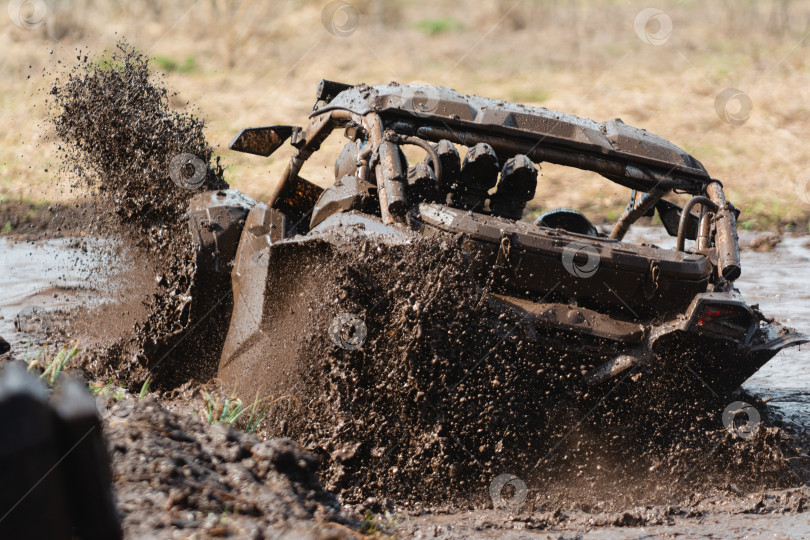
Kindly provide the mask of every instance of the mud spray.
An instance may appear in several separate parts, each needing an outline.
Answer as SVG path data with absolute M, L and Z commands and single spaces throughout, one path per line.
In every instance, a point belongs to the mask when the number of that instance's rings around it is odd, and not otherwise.
M 494 301 L 461 249 L 450 240 L 425 238 L 402 245 L 383 245 L 362 238 L 336 237 L 332 241 L 304 247 L 271 264 L 267 290 L 275 292 L 270 303 L 282 305 L 263 329 L 267 362 L 276 367 L 240 376 L 249 395 L 257 387 L 269 388 L 282 369 L 300 374 L 301 382 L 277 390 L 298 398 L 276 407 L 264 428 L 265 435 L 292 437 L 323 457 L 328 466 L 322 474 L 326 485 L 350 502 L 376 505 L 376 512 L 398 502 L 417 507 L 490 505 L 489 486 L 501 474 L 515 474 L 527 486 L 529 502 L 539 507 L 581 505 L 613 510 L 639 504 L 671 504 L 702 490 L 732 484 L 746 490 L 803 484 L 807 478 L 801 442 L 770 416 L 751 439 L 743 439 L 723 427 L 722 412 L 728 404 L 700 386 L 676 359 L 664 367 L 633 371 L 604 388 L 582 388 L 570 382 L 594 366 L 574 365 L 547 349 L 555 335 L 538 335 L 538 330 Z M 363 321 L 363 342 L 348 347 L 334 340 L 329 327 L 341 315 Z M 741 400 L 766 406 L 751 396 L 740 396 Z
M 77 65 L 57 79 L 51 91 L 51 119 L 61 143 L 62 174 L 70 177 L 79 196 L 78 207 L 93 210 L 83 216 L 85 230 L 106 239 L 106 247 L 123 267 L 114 277 L 113 302 L 75 310 L 70 316 L 63 333 L 84 338 L 81 371 L 91 381 L 120 385 L 136 392 L 148 377 L 153 382 L 150 397 L 138 400 L 128 397 L 116 409 L 125 416 L 106 418 L 105 432 L 112 461 L 116 493 L 126 535 L 153 535 L 166 529 L 203 532 L 210 535 L 258 537 L 269 527 L 293 528 L 297 522 L 309 522 L 300 536 L 312 533 L 312 519 L 325 527 L 330 523 L 358 525 L 344 514 L 335 496 L 325 491 L 315 475 L 317 460 L 288 440 L 257 441 L 256 437 L 221 424 L 209 425 L 196 419 L 191 410 L 199 408 L 200 386 L 216 374 L 203 368 L 205 352 L 219 348 L 228 325 L 209 315 L 209 323 L 220 328 L 222 336 L 212 338 L 206 331 L 192 332 L 191 305 L 198 293 L 194 244 L 186 219 L 189 201 L 200 191 L 227 189 L 222 170 L 204 136 L 204 122 L 192 114 L 174 111 L 169 104 L 173 96 L 149 68 L 148 58 L 122 42 L 114 51 L 94 59 L 79 53 Z M 218 304 L 222 313 L 231 310 L 232 298 Z M 222 514 L 234 514 L 223 524 Z
M 61 139 L 62 169 L 93 202 L 84 205 L 94 210 L 88 221 L 95 233 L 111 238 L 111 248 L 119 257 L 125 252 L 134 266 L 122 279 L 142 283 L 141 289 L 153 291 L 143 306 L 134 306 L 135 318 L 91 317 L 84 328 L 95 327 L 97 336 L 106 338 L 107 347 L 91 357 L 87 367 L 98 378 L 112 377 L 130 386 L 145 380 L 149 372 L 160 385 L 174 384 L 180 350 L 171 360 L 165 356 L 187 328 L 194 273 L 193 247 L 185 216 L 189 201 L 198 191 L 227 189 L 219 162 L 212 163 L 213 150 L 204 137 L 204 122 L 192 114 L 174 111 L 169 104 L 172 95 L 150 71 L 148 59 L 126 44 L 119 44 L 115 50 L 99 59 L 90 59 L 79 52 L 77 66 L 57 79 L 51 91 L 53 122 L 57 136 Z
M 680 372 L 676 358 L 666 370 L 631 371 L 608 391 L 593 394 L 567 385 L 573 368 L 563 359 L 551 357 L 531 328 L 490 304 L 487 287 L 477 287 L 467 260 L 450 240 L 427 239 L 396 247 L 349 239 L 314 256 L 319 286 L 305 289 L 291 318 L 278 321 L 272 347 L 296 349 L 303 384 L 289 391 L 298 399 L 279 403 L 260 426 L 260 436 L 289 436 L 322 458 L 320 478 L 345 501 L 376 511 L 401 505 L 454 508 L 489 506 L 491 481 L 502 473 L 515 474 L 528 488 L 525 512 L 565 506 L 604 509 L 690 500 L 731 485 L 739 492 L 807 483 L 807 442 L 756 401 L 764 420 L 752 438 L 741 439 L 724 429 L 720 418 L 725 405 L 710 395 L 684 395 L 677 390 L 690 374 Z M 54 125 L 63 145 L 66 170 L 90 192 L 96 210 L 91 221 L 97 233 L 110 237 L 136 264 L 130 275 L 152 287 L 145 307 L 136 307 L 108 334 L 113 337 L 90 353 L 84 368 L 92 378 L 113 378 L 134 389 L 152 372 L 158 389 L 188 396 L 191 388 L 172 366 L 194 364 L 195 358 L 178 349 L 160 366 L 166 352 L 189 325 L 187 304 L 195 273 L 190 237 L 183 217 L 193 190 L 182 188 L 169 172 L 176 155 L 191 154 L 205 164 L 205 177 L 196 179 L 199 189 L 220 190 L 227 186 L 203 133 L 204 123 L 191 114 L 171 110 L 169 93 L 149 71 L 147 58 L 123 44 L 103 61 L 90 61 L 80 53 L 78 67 L 58 79 L 52 91 Z M 330 338 L 329 325 L 338 312 L 362 318 L 369 335 L 360 349 L 340 348 Z M 115 307 L 88 311 L 76 320 L 77 328 L 89 328 Z M 168 432 L 193 429 L 174 418 Z M 184 166 L 182 178 L 193 178 L 198 170 Z M 197 505 L 189 491 L 186 506 Z M 317 504 L 332 508 L 328 497 Z

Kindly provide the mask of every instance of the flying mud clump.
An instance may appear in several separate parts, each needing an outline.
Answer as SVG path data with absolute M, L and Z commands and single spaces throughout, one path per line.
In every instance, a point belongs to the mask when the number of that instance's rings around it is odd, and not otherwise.
M 74 69 L 56 82 L 51 91 L 57 111 L 53 119 L 57 134 L 66 144 L 65 161 L 70 170 L 89 187 L 96 188 L 122 222 L 146 231 L 159 225 L 174 226 L 181 219 L 195 190 L 227 189 L 220 166 L 209 167 L 213 151 L 204 136 L 204 121 L 190 114 L 178 112 L 170 108 L 170 90 L 154 81 L 149 69 L 148 58 L 125 44 L 119 44 L 109 57 L 91 61 L 85 56 Z

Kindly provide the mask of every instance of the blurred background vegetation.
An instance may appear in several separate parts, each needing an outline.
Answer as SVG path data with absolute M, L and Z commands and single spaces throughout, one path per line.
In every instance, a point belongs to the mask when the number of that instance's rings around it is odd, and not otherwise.
M 810 178 L 810 77 L 808 47 L 810 0 L 685 0 L 668 2 L 616 0 L 466 0 L 451 2 L 420 0 L 346 0 L 359 16 L 355 30 L 343 37 L 330 32 L 322 19 L 326 1 L 304 0 L 183 0 L 169 3 L 156 0 L 65 0 L 44 2 L 48 9 L 44 24 L 32 29 L 21 28 L 2 9 L 0 79 L 0 200 L 50 201 L 71 199 L 75 194 L 58 174 L 54 141 L 45 117 L 45 97 L 54 78 L 80 55 L 99 56 L 123 38 L 153 58 L 154 67 L 178 93 L 173 102 L 177 108 L 190 107 L 208 120 L 208 138 L 226 166 L 226 180 L 258 200 L 268 197 L 289 156 L 282 151 L 269 159 L 230 152 L 226 144 L 241 127 L 272 124 L 302 124 L 312 108 L 315 85 L 322 78 L 354 83 L 425 82 L 452 87 L 462 92 L 537 105 L 602 120 L 617 118 L 665 137 L 695 155 L 725 185 L 728 196 L 745 211 L 740 221 L 745 228 L 799 227 L 806 232 L 810 203 L 807 191 Z M 582 210 L 595 219 L 616 217 L 627 200 L 627 191 L 586 173 L 544 165 L 534 209 L 568 206 Z M 727 124 L 716 111 L 715 97 L 726 88 L 737 88 L 749 97 L 753 107 L 742 125 Z M 634 24 L 643 8 L 663 10 L 672 27 L 663 43 L 654 46 L 640 37 Z M 307 174 L 314 181 L 331 184 L 333 161 L 342 142 L 333 137 Z M 16 2 L 27 17 L 34 16 L 35 2 Z M 646 29 L 659 36 L 660 26 Z

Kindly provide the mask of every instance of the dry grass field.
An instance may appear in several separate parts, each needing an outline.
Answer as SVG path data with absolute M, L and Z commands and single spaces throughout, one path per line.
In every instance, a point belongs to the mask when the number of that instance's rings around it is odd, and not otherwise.
M 462 0 L 454 3 L 419 0 L 348 0 L 342 4 L 311 0 L 237 1 L 203 0 L 166 3 L 155 0 L 66 0 L 49 2 L 13 0 L 1 11 L 0 42 L 0 200 L 55 201 L 74 197 L 66 179 L 58 177 L 54 145 L 45 116 L 47 90 L 60 70 L 75 63 L 77 54 L 100 55 L 123 37 L 154 59 L 154 66 L 177 92 L 176 106 L 191 107 L 208 120 L 208 136 L 227 168 L 226 180 L 258 200 L 268 196 L 287 159 L 284 151 L 269 159 L 229 152 L 226 144 L 240 128 L 255 125 L 302 123 L 312 106 L 315 84 L 322 78 L 357 83 L 422 81 L 452 87 L 463 92 L 528 103 L 603 120 L 617 117 L 669 139 L 701 160 L 713 176 L 724 181 L 728 196 L 743 209 L 742 226 L 759 228 L 794 223 L 806 231 L 810 205 L 810 54 L 810 0 L 643 1 L 597 0 Z M 544 164 L 534 209 L 571 205 L 596 218 L 615 217 L 629 194 L 599 177 Z M 334 152 L 323 152 L 321 160 L 310 164 L 305 176 L 322 183 L 330 182 Z M 325 146 L 336 150 L 342 144 L 335 135 Z

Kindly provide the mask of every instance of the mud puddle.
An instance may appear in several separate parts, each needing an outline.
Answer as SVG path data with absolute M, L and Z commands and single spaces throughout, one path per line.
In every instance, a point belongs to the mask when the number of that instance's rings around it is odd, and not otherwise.
M 41 328 L 29 328 L 32 319 L 37 315 L 69 310 L 81 306 L 97 305 L 107 300 L 104 289 L 110 278 L 112 257 L 104 248 L 103 241 L 95 239 L 57 238 L 38 241 L 28 241 L 3 238 L 0 242 L 0 273 L 3 277 L 2 290 L 0 297 L 0 333 L 12 346 L 12 353 L 23 354 L 29 343 L 35 346 L 48 332 Z
M 531 519 L 523 519 L 495 511 L 473 512 L 438 516 L 434 515 L 410 518 L 400 531 L 403 536 L 418 538 L 474 538 L 579 540 L 584 538 L 592 540 L 656 539 L 661 538 L 763 538 L 796 539 L 806 538 L 809 531 L 807 513 L 761 515 L 740 509 L 733 512 L 695 512 L 691 516 L 689 511 L 677 509 L 658 511 L 647 508 L 640 508 L 633 511 L 608 515 L 596 515 L 580 511 L 551 513 Z M 561 526 L 547 525 L 555 521 L 566 524 Z
M 810 266 L 810 249 L 807 237 L 799 236 L 787 236 L 774 251 L 767 253 L 743 252 L 744 272 L 736 284 L 750 303 L 759 303 L 763 310 L 776 319 L 805 333 L 810 333 L 810 282 L 806 279 Z M 792 421 L 810 429 L 810 346 L 804 345 L 799 347 L 785 349 L 748 380 L 745 387 L 754 393 L 772 398 L 770 404 Z

